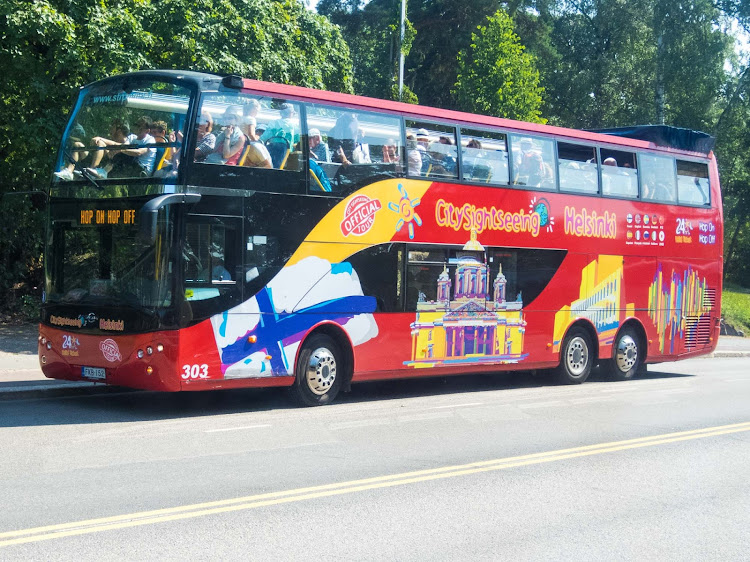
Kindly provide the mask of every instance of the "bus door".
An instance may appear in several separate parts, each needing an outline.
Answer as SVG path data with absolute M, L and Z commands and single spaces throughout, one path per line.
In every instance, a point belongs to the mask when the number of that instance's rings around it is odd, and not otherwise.
M 182 241 L 182 258 L 185 295 L 184 299 L 188 324 L 196 322 L 225 311 L 242 302 L 242 256 L 241 252 L 242 234 L 242 217 L 188 214 L 185 223 L 185 235 Z

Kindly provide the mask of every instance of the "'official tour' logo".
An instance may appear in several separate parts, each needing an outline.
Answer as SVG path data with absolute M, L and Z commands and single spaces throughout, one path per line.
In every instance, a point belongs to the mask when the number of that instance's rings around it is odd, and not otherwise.
M 342 234 L 345 236 L 352 234 L 356 236 L 361 236 L 367 233 L 374 223 L 375 213 L 382 208 L 380 201 L 375 199 L 371 199 L 365 195 L 357 195 L 350 200 L 346 207 L 343 220 L 340 225 Z
M 108 362 L 112 362 L 121 361 L 122 359 L 119 348 L 116 342 L 113 339 L 109 338 L 100 342 L 99 347 L 102 352 L 104 357 Z

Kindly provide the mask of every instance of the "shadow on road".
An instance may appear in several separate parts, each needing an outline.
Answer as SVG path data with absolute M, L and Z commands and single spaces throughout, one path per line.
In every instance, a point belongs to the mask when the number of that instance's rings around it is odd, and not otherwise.
M 0 324 L 0 352 L 28 355 L 37 355 L 38 329 L 37 324 Z
M 65 397 L 13 400 L 3 401 L 0 410 L 0 427 L 16 427 L 79 424 L 96 424 L 192 418 L 250 412 L 297 409 L 284 388 L 240 389 L 199 392 L 167 393 L 111 389 L 107 392 L 94 394 L 88 389 L 73 392 Z M 352 392 L 340 394 L 331 408 L 341 405 L 456 394 L 479 393 L 490 391 L 526 389 L 554 386 L 554 382 L 547 373 L 509 372 L 497 374 L 484 374 L 370 382 L 354 384 Z M 650 371 L 640 379 L 660 379 L 693 376 L 662 371 Z M 593 382 L 607 382 L 606 377 L 599 370 L 595 370 L 589 380 Z M 611 384 L 628 385 L 629 381 Z

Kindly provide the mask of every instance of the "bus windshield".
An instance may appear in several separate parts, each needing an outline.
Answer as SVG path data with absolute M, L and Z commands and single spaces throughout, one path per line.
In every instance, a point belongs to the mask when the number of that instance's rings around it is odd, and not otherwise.
M 160 209 L 158 217 L 156 234 L 153 240 L 141 238 L 137 223 L 138 210 L 144 200 L 113 200 L 86 202 L 58 199 L 51 210 L 48 245 L 48 258 L 46 278 L 46 300 L 50 305 L 85 306 L 111 306 L 140 311 L 148 316 L 171 306 L 173 299 L 173 269 L 170 264 L 170 257 L 174 227 L 173 213 L 170 208 Z
M 181 149 L 188 112 L 190 97 L 190 89 L 172 83 L 145 78 L 124 77 L 117 80 L 91 86 L 81 92 L 77 105 L 66 130 L 54 177 L 57 182 L 103 180 L 114 178 L 154 178 L 150 181 L 174 183 L 178 175 Z

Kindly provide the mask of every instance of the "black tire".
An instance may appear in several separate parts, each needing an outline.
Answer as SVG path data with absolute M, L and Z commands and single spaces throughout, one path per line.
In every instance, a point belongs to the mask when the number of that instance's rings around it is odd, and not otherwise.
M 629 327 L 625 327 L 619 332 L 613 348 L 613 357 L 606 364 L 607 375 L 610 379 L 619 381 L 630 380 L 638 373 L 642 363 L 641 339 L 633 328 Z
M 305 341 L 299 354 L 296 369 L 296 379 L 290 390 L 293 398 L 298 403 L 305 406 L 318 406 L 330 404 L 334 399 L 342 387 L 343 380 L 346 375 L 343 360 L 343 356 L 337 343 L 330 337 L 324 334 L 315 334 Z
M 565 336 L 561 350 L 560 364 L 555 371 L 555 377 L 560 384 L 578 384 L 582 383 L 589 377 L 594 362 L 592 341 L 587 331 L 579 327 L 572 327 Z

